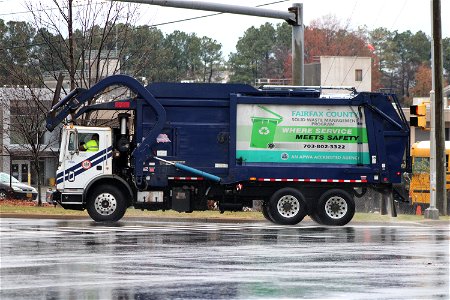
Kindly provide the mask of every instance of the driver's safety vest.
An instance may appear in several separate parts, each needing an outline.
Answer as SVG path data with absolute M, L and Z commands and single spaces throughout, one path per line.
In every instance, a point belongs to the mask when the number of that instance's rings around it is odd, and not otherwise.
M 87 152 L 94 152 L 99 150 L 98 144 L 97 141 L 93 140 L 89 140 L 84 146 L 84 148 L 85 148 Z

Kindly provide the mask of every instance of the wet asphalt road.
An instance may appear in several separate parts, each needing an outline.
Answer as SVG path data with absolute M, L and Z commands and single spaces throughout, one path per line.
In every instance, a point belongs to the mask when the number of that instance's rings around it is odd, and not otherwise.
M 1 218 L 1 299 L 280 299 L 449 299 L 449 224 L 436 226 L 422 225 L 416 223 L 384 226 L 378 225 L 357 225 L 342 227 L 321 227 L 308 223 L 294 227 L 278 226 L 267 223 L 234 224 L 214 223 L 128 221 L 116 224 L 98 224 L 85 220 L 64 221 L 60 220 L 18 219 Z

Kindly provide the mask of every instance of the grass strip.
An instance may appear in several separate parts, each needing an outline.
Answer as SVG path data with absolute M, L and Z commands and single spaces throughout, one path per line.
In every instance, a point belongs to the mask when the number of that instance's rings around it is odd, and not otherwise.
M 261 212 L 245 211 L 247 212 L 225 212 L 222 214 L 217 211 L 197 211 L 190 213 L 180 213 L 172 210 L 164 211 L 143 211 L 138 209 L 128 208 L 125 217 L 136 217 L 161 218 L 183 218 L 188 219 L 192 218 L 211 219 L 234 219 L 257 220 L 265 220 Z M 86 211 L 66 210 L 59 206 L 55 207 L 51 206 L 37 206 L 33 205 L 29 202 L 24 205 L 17 203 L 11 204 L 0 201 L 0 217 L 2 214 L 33 215 L 62 216 L 72 216 L 89 217 Z M 352 221 L 355 222 L 385 222 L 406 221 L 413 222 L 428 221 L 423 216 L 400 214 L 395 219 L 389 215 L 381 215 L 378 213 L 356 213 Z M 439 220 L 444 221 L 450 221 L 450 216 L 440 216 Z

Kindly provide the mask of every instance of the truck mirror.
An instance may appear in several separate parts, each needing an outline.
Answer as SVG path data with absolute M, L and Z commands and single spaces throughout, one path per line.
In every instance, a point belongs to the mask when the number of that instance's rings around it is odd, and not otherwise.
M 70 154 L 70 155 L 79 154 L 78 144 L 79 146 L 78 137 L 78 133 L 76 129 L 74 130 L 69 132 L 69 139 L 68 150 Z

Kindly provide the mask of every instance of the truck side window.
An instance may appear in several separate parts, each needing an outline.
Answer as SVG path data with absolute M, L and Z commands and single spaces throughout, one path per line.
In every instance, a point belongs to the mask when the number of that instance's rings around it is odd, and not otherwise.
M 80 151 L 93 152 L 98 151 L 99 141 L 99 137 L 98 133 L 79 133 L 79 149 Z

